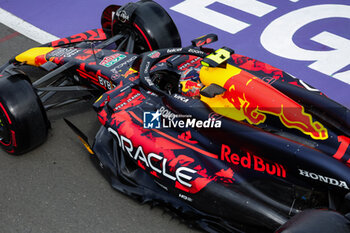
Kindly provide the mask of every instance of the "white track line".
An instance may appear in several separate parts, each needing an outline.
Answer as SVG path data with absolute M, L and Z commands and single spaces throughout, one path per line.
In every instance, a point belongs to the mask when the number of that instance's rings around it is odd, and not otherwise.
M 0 23 L 1 23 L 14 30 L 35 41 L 41 44 L 43 44 L 59 39 L 59 38 L 38 28 L 31 24 L 21 19 L 9 12 L 1 8 L 0 9 Z

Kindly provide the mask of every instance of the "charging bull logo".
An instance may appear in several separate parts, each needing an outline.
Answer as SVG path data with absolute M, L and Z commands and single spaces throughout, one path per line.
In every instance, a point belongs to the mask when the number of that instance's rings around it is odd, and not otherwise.
M 125 79 L 126 78 L 127 78 L 131 75 L 135 73 L 137 73 L 137 71 L 131 68 L 123 75 Z
M 231 66 L 226 69 L 221 69 L 227 71 L 219 71 L 224 73 L 220 75 L 220 80 L 214 82 L 226 89 L 225 93 L 210 100 L 202 97 L 203 101 L 208 103 L 212 107 L 214 106 L 218 113 L 236 120 L 245 120 L 252 124 L 257 125 L 265 122 L 268 114 L 278 116 L 283 125 L 289 128 L 294 128 L 313 138 L 313 139 L 324 140 L 328 138 L 328 131 L 319 121 L 313 121 L 312 116 L 304 111 L 304 107 L 300 105 L 268 84 L 252 75 L 232 66 Z M 202 73 L 205 79 L 207 79 L 205 72 L 201 73 L 201 81 L 202 79 Z M 221 68 L 209 68 L 212 69 L 219 69 Z

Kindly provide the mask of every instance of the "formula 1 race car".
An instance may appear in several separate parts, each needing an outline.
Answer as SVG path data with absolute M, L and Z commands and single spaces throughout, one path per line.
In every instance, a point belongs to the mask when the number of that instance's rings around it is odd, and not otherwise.
M 350 122 L 348 109 L 331 100 L 318 90 L 281 70 L 259 61 L 236 53 L 226 46 L 215 51 L 206 46 L 219 38 L 213 33 L 193 40 L 190 46 L 182 47 L 180 37 L 175 25 L 165 10 L 155 2 L 143 0 L 122 6 L 112 5 L 106 8 L 102 15 L 102 28 L 89 31 L 30 49 L 16 56 L 0 68 L 0 146 L 9 153 L 16 155 L 25 153 L 42 144 L 46 139 L 50 125 L 46 111 L 90 97 L 97 98 L 93 106 L 102 125 L 96 135 L 92 147 L 85 135 L 67 119 L 66 122 L 82 141 L 90 153 L 92 159 L 114 188 L 142 202 L 163 205 L 188 223 L 210 232 L 350 232 Z M 37 67 L 46 73 L 35 81 L 22 70 L 28 66 Z

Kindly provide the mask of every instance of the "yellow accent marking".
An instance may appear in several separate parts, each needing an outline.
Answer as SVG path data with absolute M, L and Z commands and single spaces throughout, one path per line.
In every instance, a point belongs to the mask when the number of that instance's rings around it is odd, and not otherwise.
M 50 52 L 54 50 L 56 48 L 50 47 L 36 47 L 31 49 L 30 49 L 16 56 L 15 59 L 19 62 L 24 62 L 29 65 L 35 66 L 39 66 L 42 64 L 37 64 L 36 61 L 36 59 L 38 56 L 45 55 Z
M 206 86 L 208 86 L 213 83 L 214 83 L 222 87 L 224 86 L 228 79 L 240 73 L 241 71 L 242 70 L 229 64 L 228 63 L 226 68 L 202 67 L 200 73 L 200 79 L 202 83 Z
M 249 84 L 253 79 L 250 79 L 246 84 L 247 87 Z
M 231 55 L 230 52 L 224 49 L 220 49 L 214 52 L 215 53 L 210 54 L 205 58 L 208 59 L 209 59 L 217 63 L 218 64 L 220 64 L 229 59 Z M 210 66 L 207 63 L 202 61 L 201 64 L 205 66 Z
M 195 39 L 199 39 L 205 37 L 207 35 L 202 35 L 204 36 L 201 36 Z
M 187 88 L 186 87 L 186 82 L 188 81 L 181 81 L 180 83 L 182 87 L 181 90 L 184 94 L 185 93 L 190 90 Z
M 208 67 L 211 66 L 207 63 L 203 61 L 201 61 L 201 64 L 204 66 Z
M 104 96 L 102 95 L 94 102 L 96 103 L 100 100 L 102 100 L 100 99 Z
M 78 137 L 83 144 L 91 155 L 94 155 L 95 154 L 92 150 L 88 143 L 79 136 Z
M 204 86 L 208 86 L 213 83 L 218 85 L 222 87 L 224 86 L 228 79 L 241 73 L 242 70 L 229 64 L 227 64 L 226 68 L 202 67 L 200 71 L 200 79 Z M 229 118 L 241 121 L 245 119 L 246 117 L 242 112 L 232 107 L 232 104 L 226 99 L 222 98 L 223 94 L 215 96 L 214 98 L 208 98 L 202 95 L 201 96 L 201 100 L 207 104 L 213 111 Z M 229 87 L 234 89 L 236 87 L 232 86 L 234 87 Z M 242 102 L 243 100 L 239 100 Z

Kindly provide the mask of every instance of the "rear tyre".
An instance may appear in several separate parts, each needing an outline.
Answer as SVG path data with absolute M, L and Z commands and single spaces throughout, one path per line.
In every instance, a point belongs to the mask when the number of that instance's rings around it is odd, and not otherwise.
M 8 153 L 16 155 L 22 154 L 31 150 L 43 143 L 46 140 L 48 132 L 49 124 L 47 117 L 41 102 L 30 83 L 22 78 L 23 75 L 16 75 L 9 77 L 0 79 L 0 146 Z

